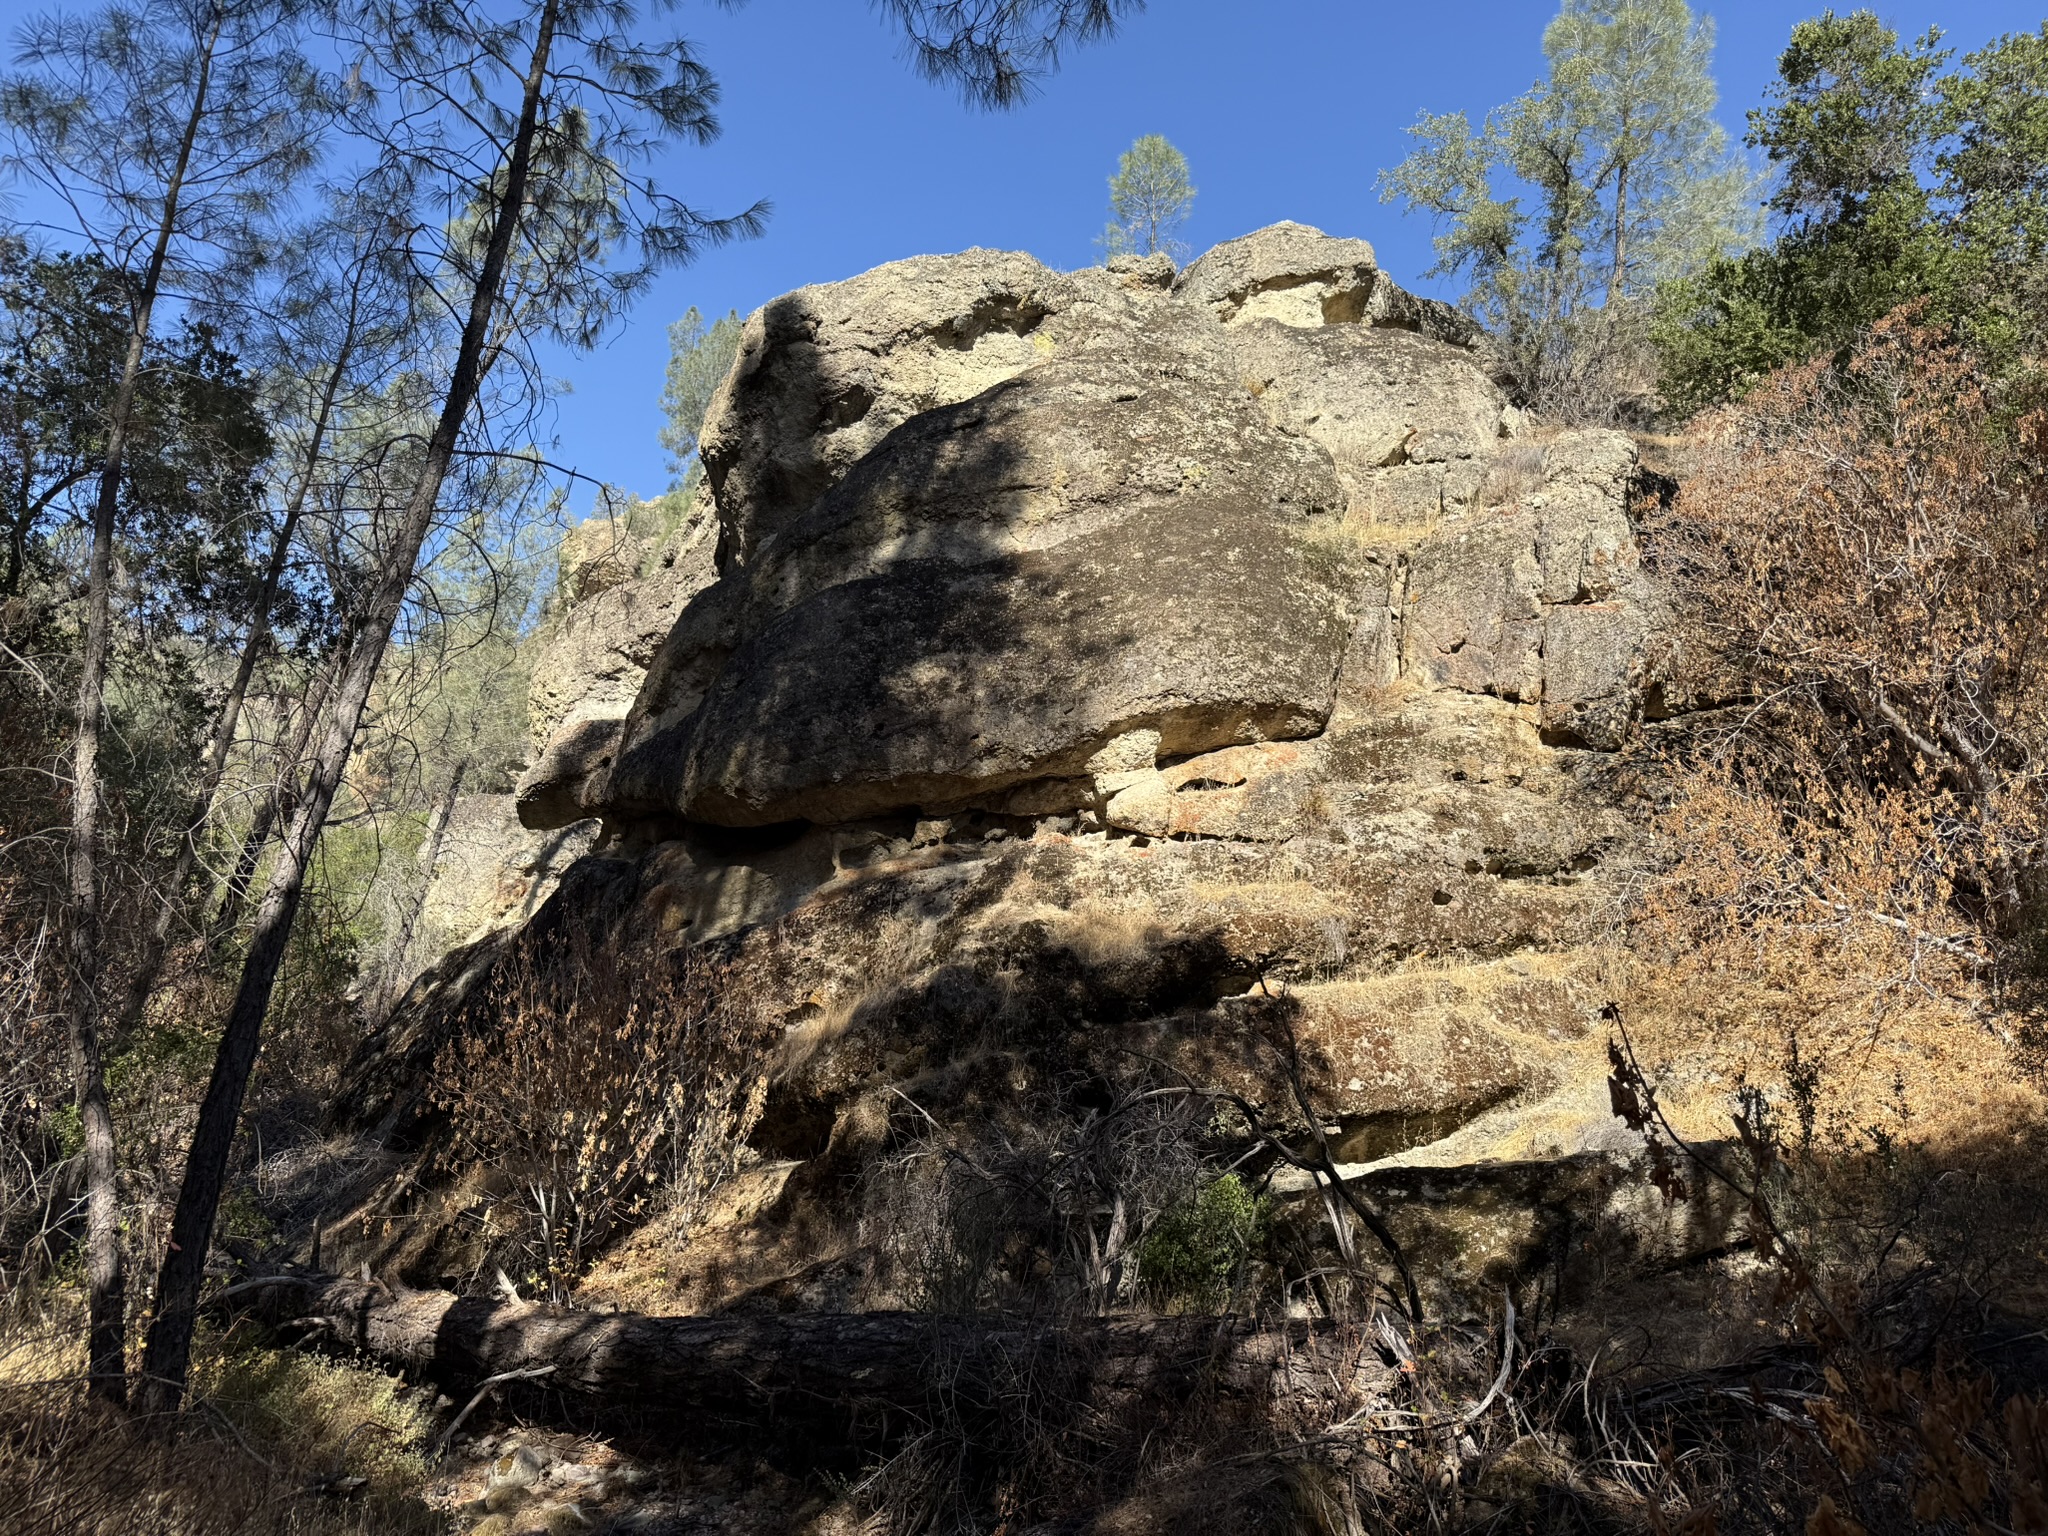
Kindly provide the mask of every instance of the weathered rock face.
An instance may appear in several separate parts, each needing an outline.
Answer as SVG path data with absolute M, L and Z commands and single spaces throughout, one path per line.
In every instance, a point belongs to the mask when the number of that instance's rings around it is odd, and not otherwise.
M 1041 358 L 1049 336 L 1033 340 L 1048 315 L 1073 303 L 1072 285 L 1026 255 L 976 250 L 953 257 L 923 257 L 894 263 L 845 282 L 808 287 L 777 300 L 747 318 L 734 368 L 711 406 L 702 436 L 704 464 L 721 509 L 728 558 L 743 561 L 765 540 L 807 509 L 893 429 L 925 410 L 964 400 L 1025 370 Z
M 645 575 L 593 582 L 535 668 L 534 723 L 544 746 L 518 793 L 527 828 L 605 824 L 604 842 L 532 922 L 537 935 L 593 915 L 598 949 L 620 962 L 692 942 L 759 959 L 787 1028 L 754 1150 L 782 1172 L 721 1241 L 728 1267 L 676 1270 L 687 1305 L 717 1304 L 758 1283 L 789 1305 L 900 1304 L 849 1234 L 840 1268 L 788 1248 L 789 1219 L 855 1235 L 906 1103 L 936 1126 L 1015 1125 L 1129 1075 L 1136 1060 L 1274 1103 L 1273 1000 L 1302 1043 L 1307 1086 L 1360 1168 L 1605 1155 L 1614 1142 L 1600 1095 L 1601 942 L 1641 836 L 1613 782 L 1613 752 L 1637 728 L 1660 621 L 1628 522 L 1636 449 L 1621 433 L 1530 434 L 1467 324 L 1388 282 L 1367 245 L 1284 224 L 1217 248 L 1177 275 L 1163 257 L 1063 275 L 1013 253 L 918 259 L 779 299 L 754 316 L 704 432 L 712 506 Z M 457 955 L 365 1051 L 340 1117 L 408 1137 L 432 1119 L 411 1081 L 449 1031 L 479 1027 L 474 983 L 499 953 L 488 945 Z M 413 1233 L 401 1257 L 423 1275 L 453 1260 Z
M 636 696 L 652 656 L 688 602 L 716 578 L 712 558 L 717 525 L 706 498 L 665 535 L 634 532 L 628 517 L 599 515 L 568 531 L 559 552 L 557 593 L 531 650 L 528 710 L 534 754 L 515 795 L 472 793 L 458 799 L 430 870 L 416 950 L 433 957 L 488 932 L 526 921 L 552 893 L 561 875 L 593 846 L 600 824 L 576 810 L 573 789 L 609 763 L 624 718 Z
M 1256 390 L 1267 413 L 1282 429 L 1307 438 L 1328 452 L 1345 488 L 1351 516 L 1362 526 L 1429 525 L 1441 512 L 1463 508 L 1479 490 L 1482 473 L 1512 422 L 1501 392 L 1466 353 L 1414 333 L 1339 325 L 1310 330 L 1266 320 L 1240 325 L 1232 341 L 1246 388 Z
M 1363 240 L 1331 238 L 1309 226 L 1286 221 L 1214 248 L 1192 263 L 1173 285 L 1177 298 L 1202 308 L 1224 325 L 1269 318 L 1291 326 L 1355 325 L 1366 318 L 1375 292 L 1383 283 L 1372 246 Z
M 1328 723 L 1339 665 L 1364 613 L 1376 682 L 1409 678 L 1546 705 L 1550 729 L 1606 746 L 1626 728 L 1642 635 L 1618 567 L 1562 590 L 1583 565 L 1624 559 L 1627 439 L 1570 439 L 1538 454 L 1537 495 L 1486 506 L 1487 475 L 1520 422 L 1455 320 L 1389 284 L 1366 245 L 1286 224 L 1216 248 L 1175 280 L 1161 259 L 1066 275 L 1002 252 L 919 259 L 778 300 L 753 317 L 704 434 L 718 521 L 719 577 L 693 593 L 655 654 L 624 724 L 610 685 L 561 720 L 521 791 L 521 817 L 540 828 L 596 814 L 618 825 L 834 823 L 898 811 L 1081 811 L 1128 787 L 1106 779 L 1208 751 L 1318 735 Z M 629 584 L 597 599 L 620 606 L 637 596 Z
M 1562 437 L 1547 446 L 1541 461 L 1541 486 L 1511 506 L 1452 519 L 1408 557 L 1402 639 L 1402 669 L 1442 686 L 1540 704 L 1543 728 L 1560 740 L 1608 750 L 1620 745 L 1639 709 L 1655 600 L 1644 585 L 1626 514 L 1626 497 L 1635 462 L 1633 443 L 1619 433 L 1586 433 Z
M 561 554 L 563 606 L 533 661 L 528 712 L 536 748 L 543 748 L 573 720 L 623 718 L 637 694 L 651 658 L 685 606 L 717 578 L 713 558 L 717 529 L 711 506 L 701 500 L 670 535 L 652 547 L 609 518 L 597 518 L 571 532 Z
M 718 528 L 708 501 L 702 498 L 656 549 L 642 541 L 620 538 L 608 525 L 577 530 L 562 553 L 563 591 L 569 598 L 540 645 L 532 667 L 528 714 L 537 754 L 517 787 L 518 813 L 528 826 L 543 829 L 566 826 L 586 817 L 576 800 L 579 788 L 607 770 L 615 756 L 623 724 L 657 651 L 683 611 L 717 579 L 713 556 Z M 588 561 L 576 558 L 596 544 L 605 580 L 592 580 Z
M 489 931 L 528 920 L 552 892 L 561 873 L 590 850 L 599 827 L 589 820 L 539 832 L 521 826 L 512 795 L 488 793 L 462 796 L 455 804 L 439 843 L 437 860 L 421 911 L 423 947 L 437 954 Z
M 598 809 L 618 818 L 677 817 L 731 826 L 842 821 L 912 806 L 942 812 L 1034 781 L 1084 776 L 1090 758 L 1122 735 L 1150 730 L 1164 754 L 1315 733 L 1327 717 L 1350 620 L 1351 570 L 1328 546 L 1342 503 L 1326 460 L 1305 442 L 1279 434 L 1179 326 L 1135 325 L 1119 347 L 1052 359 L 961 404 L 932 410 L 893 431 L 841 482 L 723 578 L 734 586 L 728 656 L 699 691 L 699 655 L 650 678 Z

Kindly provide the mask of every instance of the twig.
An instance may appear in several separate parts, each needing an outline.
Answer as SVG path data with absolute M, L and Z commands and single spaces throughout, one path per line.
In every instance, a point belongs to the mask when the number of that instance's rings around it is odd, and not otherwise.
M 239 1295 L 266 1288 L 284 1285 L 303 1284 L 301 1277 L 292 1275 L 273 1275 L 258 1277 L 236 1283 L 215 1293 L 209 1299 L 209 1304 L 217 1303 Z
M 1697 1167 L 1746 1200 L 1750 1213 L 1769 1241 L 1770 1256 L 1778 1260 L 1845 1340 L 1854 1336 L 1822 1290 L 1800 1253 L 1784 1233 L 1764 1197 L 1760 1169 L 1757 1188 L 1748 1189 L 1676 1132 L 1652 1092 L 1644 1106 L 1668 1139 Z M 1642 1072 L 1619 1007 L 1610 1001 L 1602 1010 L 1604 1017 L 1618 1030 L 1627 1062 L 1637 1081 L 1648 1086 L 1648 1077 Z
M 484 1380 L 464 1407 L 438 1438 L 428 1458 L 429 1462 L 436 1462 L 444 1455 L 456 1432 L 487 1395 L 500 1384 L 513 1380 L 538 1378 L 553 1373 L 557 1367 L 552 1364 L 513 1370 L 490 1376 Z
M 1471 1425 L 1488 1409 L 1504 1388 L 1509 1376 L 1514 1354 L 1515 1338 L 1515 1311 L 1511 1297 L 1505 1299 L 1505 1312 L 1503 1326 L 1503 1350 L 1500 1370 L 1485 1396 L 1457 1421 L 1457 1428 Z
M 1293 1090 L 1319 1143 L 1320 1158 L 1310 1160 L 1287 1147 L 1245 1098 L 1232 1090 L 1214 1087 L 1187 1086 L 1152 1090 L 1133 1099 L 1131 1103 L 1173 1095 L 1195 1096 L 1232 1105 L 1245 1120 L 1256 1139 L 1270 1149 L 1281 1161 L 1310 1174 L 1328 1209 L 1333 1194 L 1344 1202 L 1374 1237 L 1393 1264 L 1402 1281 L 1410 1321 L 1419 1326 L 1424 1319 L 1419 1292 L 1398 1241 L 1381 1218 L 1352 1191 L 1329 1156 L 1320 1121 L 1308 1099 L 1296 1065 L 1290 1063 L 1289 1074 Z M 1125 1053 L 1184 1078 L 1189 1075 L 1170 1063 L 1127 1049 Z
M 0 642 L 0 652 L 4 652 L 28 673 L 48 697 L 55 699 L 57 695 L 49 682 L 40 669 L 3 642 Z
M 1983 955 L 1963 941 L 1927 932 L 1900 918 L 1873 910 L 1857 908 L 1808 892 L 1808 899 L 1814 904 L 1844 916 L 1859 917 L 1901 931 L 1914 939 L 1963 958 L 1980 967 L 1988 963 Z

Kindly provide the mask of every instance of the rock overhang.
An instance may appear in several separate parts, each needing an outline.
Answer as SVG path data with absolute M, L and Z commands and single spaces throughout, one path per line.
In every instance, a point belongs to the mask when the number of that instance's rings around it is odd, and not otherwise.
M 1042 802 L 1048 810 L 1090 804 L 1088 760 L 1111 743 L 1150 730 L 1164 759 L 1322 732 L 1362 613 L 1397 620 L 1384 549 L 1474 510 L 1491 452 L 1518 424 L 1467 324 L 1445 307 L 1404 293 L 1379 270 L 1370 245 L 1285 223 L 1215 248 L 1179 273 L 1155 257 L 1062 275 L 1017 252 L 917 258 L 786 296 L 755 312 L 704 432 L 718 531 L 716 579 L 695 594 L 656 649 L 632 706 L 573 715 L 522 786 L 521 817 L 541 827 L 579 818 L 743 826 Z M 1384 662 L 1444 686 L 1540 697 L 1543 592 L 1532 592 L 1536 676 L 1496 620 L 1467 597 L 1407 591 L 1398 606 L 1458 613 L 1489 642 L 1485 657 L 1432 656 L 1415 634 L 1378 646 Z M 1587 613 L 1560 618 L 1557 635 L 1594 653 L 1556 719 L 1605 743 L 1629 718 L 1625 686 L 1640 630 Z M 1556 475 L 1568 500 L 1605 462 Z

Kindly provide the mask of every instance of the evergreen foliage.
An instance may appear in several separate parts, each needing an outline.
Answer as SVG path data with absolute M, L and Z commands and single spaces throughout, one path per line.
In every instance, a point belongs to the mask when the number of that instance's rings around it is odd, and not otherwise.
M 1163 135 L 1140 136 L 1120 158 L 1117 172 L 1109 180 L 1111 219 L 1099 241 L 1108 257 L 1123 254 L 1149 255 L 1164 251 L 1179 262 L 1188 250 L 1174 235 L 1190 216 L 1197 189 L 1190 183 L 1187 159 Z
M 1140 1275 L 1161 1299 L 1199 1310 L 1215 1308 L 1227 1300 L 1241 1268 L 1263 1241 L 1270 1216 L 1270 1200 L 1253 1192 L 1236 1173 L 1224 1173 L 1167 1210 L 1147 1236 L 1140 1257 Z
M 685 495 L 693 491 L 702 474 L 698 453 L 700 433 L 714 395 L 737 354 L 742 320 L 734 310 L 707 327 L 694 305 L 668 328 L 671 352 L 661 404 L 667 422 L 659 433 L 662 446 L 668 452 L 673 479 L 670 490 Z
M 1712 260 L 1703 271 L 1671 282 L 1659 296 L 1654 330 L 1668 403 L 1681 412 L 1735 397 L 1778 366 L 1847 347 L 1881 316 L 1909 300 L 1926 300 L 1929 318 L 1955 324 L 2000 372 L 2024 366 L 2040 348 L 2040 298 L 2048 249 L 2048 30 L 2004 36 L 1957 62 L 1934 31 L 1908 42 L 1867 9 L 1841 17 L 1829 12 L 1794 27 L 1767 105 L 1751 114 L 1748 142 L 1764 153 L 1776 175 L 1768 205 L 1776 236 L 1768 247 Z
M 1638 299 L 1749 239 L 1754 220 L 1746 205 L 1749 178 L 1714 119 L 1713 26 L 1681 0 L 1567 0 L 1543 34 L 1547 77 L 1474 128 L 1466 113 L 1424 114 L 1409 131 L 1420 147 L 1379 180 L 1381 198 L 1430 215 L 1437 228 L 1432 276 L 1465 276 L 1471 282 L 1464 303 L 1503 343 L 1525 393 L 1541 409 L 1575 419 L 1609 419 L 1650 388 L 1641 365 Z
M 255 385 L 214 327 L 190 318 L 146 345 L 119 483 L 120 558 L 138 620 L 221 633 L 245 616 L 267 531 L 257 474 L 271 453 L 270 435 Z M 62 550 L 77 538 L 86 510 L 84 497 L 104 455 L 106 404 L 121 374 L 132 295 L 124 278 L 100 256 L 32 256 L 19 241 L 0 244 L 0 517 L 4 517 L 6 549 L 0 556 L 0 597 L 47 596 L 47 584 L 58 577 Z

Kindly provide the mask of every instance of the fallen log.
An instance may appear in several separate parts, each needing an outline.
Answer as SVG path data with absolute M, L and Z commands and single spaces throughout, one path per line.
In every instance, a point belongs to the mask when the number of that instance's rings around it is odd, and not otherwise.
M 1265 1322 L 1236 1317 L 1082 1317 L 1055 1322 L 894 1312 L 672 1317 L 582 1311 L 536 1303 L 395 1288 L 370 1280 L 296 1274 L 268 1277 L 227 1297 L 223 1305 L 459 1391 L 492 1377 L 546 1369 L 543 1387 L 587 1405 L 733 1423 L 848 1421 L 1016 1410 L 1036 1402 L 1111 1412 L 1147 1401 L 1180 1404 L 1199 1391 L 1266 1416 L 1339 1418 L 1384 1395 L 1393 1374 L 1359 1328 L 1296 1320 Z

